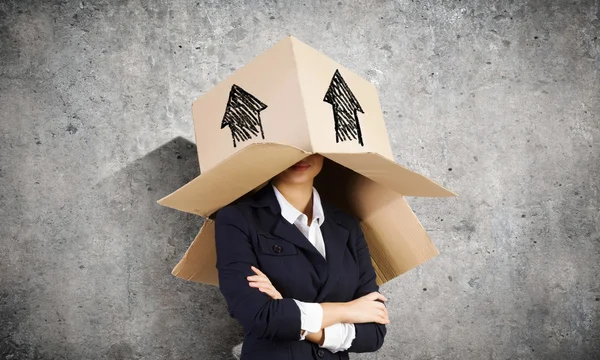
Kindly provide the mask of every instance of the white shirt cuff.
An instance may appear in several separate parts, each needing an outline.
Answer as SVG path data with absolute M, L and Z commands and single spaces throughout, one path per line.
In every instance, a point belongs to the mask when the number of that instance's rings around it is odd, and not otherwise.
M 319 347 L 325 348 L 329 350 L 334 353 L 339 351 L 343 351 L 349 349 L 355 337 L 356 333 L 354 324 L 350 323 L 336 323 L 324 329 L 324 343 Z
M 300 340 L 304 340 L 308 333 L 315 333 L 320 331 L 321 329 L 323 317 L 323 310 L 322 306 L 318 303 L 312 303 L 304 302 L 294 299 L 300 310 L 301 314 L 301 329 L 304 330 L 304 334 L 300 334 Z

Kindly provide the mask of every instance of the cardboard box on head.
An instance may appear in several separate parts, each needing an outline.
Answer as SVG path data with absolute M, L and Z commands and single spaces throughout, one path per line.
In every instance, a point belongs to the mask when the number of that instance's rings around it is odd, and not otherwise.
M 315 186 L 323 199 L 350 213 L 359 219 L 368 244 L 379 285 L 384 283 L 436 256 L 438 252 L 403 196 L 443 197 L 455 194 L 425 177 L 395 163 L 376 89 L 372 84 L 290 35 L 259 56 L 194 102 L 192 106 L 195 132 L 201 175 L 171 194 L 159 200 L 159 204 L 207 218 L 199 233 L 181 260 L 172 271 L 174 276 L 203 283 L 218 285 L 213 214 L 219 209 L 265 185 L 271 178 L 311 154 L 320 153 L 326 158 L 323 169 L 315 180 Z

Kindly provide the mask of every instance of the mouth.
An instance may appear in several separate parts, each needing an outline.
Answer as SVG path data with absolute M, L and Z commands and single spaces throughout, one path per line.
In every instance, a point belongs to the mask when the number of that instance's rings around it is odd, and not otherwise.
M 291 168 L 296 171 L 304 171 L 308 169 L 311 165 L 305 162 L 299 162 L 295 164 L 291 167 Z

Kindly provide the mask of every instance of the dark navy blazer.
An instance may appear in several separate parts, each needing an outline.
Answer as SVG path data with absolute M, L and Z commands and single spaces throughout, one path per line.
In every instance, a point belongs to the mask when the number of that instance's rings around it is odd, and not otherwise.
M 281 210 L 273 189 L 269 184 L 255 194 L 223 208 L 217 212 L 215 222 L 217 265 L 220 290 L 226 300 L 229 312 L 244 328 L 244 336 L 241 360 L 290 359 L 348 359 L 348 352 L 374 352 L 382 346 L 386 332 L 386 325 L 374 323 L 355 324 L 356 336 L 348 350 L 334 353 L 307 340 L 300 341 L 300 311 L 294 299 L 306 302 L 347 302 L 379 289 L 367 245 L 358 221 L 353 217 L 337 209 L 323 201 L 325 220 L 321 226 L 327 256 L 326 260 L 300 231 L 281 216 Z M 248 285 L 247 276 L 254 275 L 251 264 L 264 272 L 284 299 L 275 300 Z

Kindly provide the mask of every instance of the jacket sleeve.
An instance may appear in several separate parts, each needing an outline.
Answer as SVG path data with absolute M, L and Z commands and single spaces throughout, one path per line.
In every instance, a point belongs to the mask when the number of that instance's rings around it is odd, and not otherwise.
M 379 291 L 379 287 L 376 282 L 376 274 L 373 267 L 369 250 L 358 220 L 354 219 L 355 229 L 353 233 L 356 242 L 357 256 L 360 270 L 359 287 L 354 295 L 354 299 L 361 297 L 375 291 Z M 362 353 L 363 352 L 372 352 L 376 351 L 382 347 L 387 330 L 386 325 L 373 322 L 369 323 L 362 323 L 354 324 L 356 333 L 348 352 Z
M 271 299 L 269 295 L 249 286 L 247 276 L 255 275 L 251 269 L 251 265 L 258 267 L 256 256 L 249 235 L 249 226 L 242 213 L 233 206 L 226 206 L 217 212 L 215 223 L 215 234 L 219 288 L 226 301 L 230 315 L 242 325 L 246 334 L 251 337 L 259 339 L 268 339 L 274 341 L 298 341 L 300 334 L 301 316 L 299 308 L 293 298 L 285 298 L 277 300 Z

